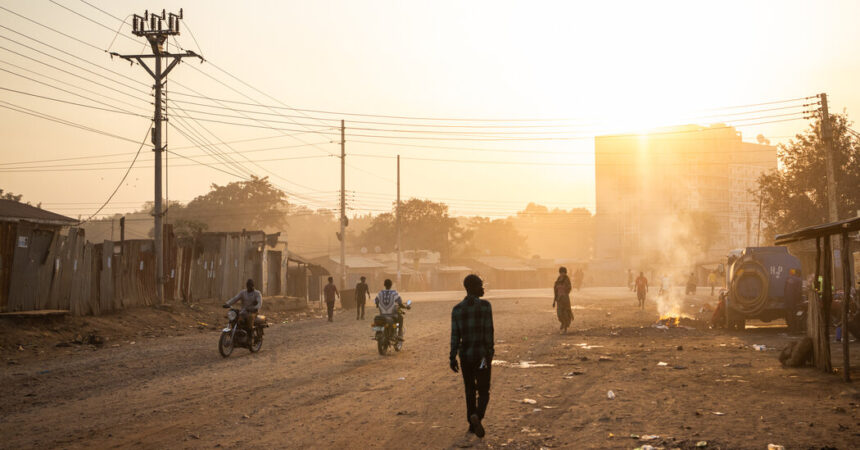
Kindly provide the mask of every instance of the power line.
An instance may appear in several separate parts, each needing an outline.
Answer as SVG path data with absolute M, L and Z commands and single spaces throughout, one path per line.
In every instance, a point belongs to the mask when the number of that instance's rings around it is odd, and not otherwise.
M 14 111 L 40 118 L 54 122 L 81 129 L 125 141 L 137 143 L 137 141 L 107 132 L 83 125 L 43 113 L 38 112 L 34 110 L 16 105 L 6 101 L 0 100 L 0 106 Z
M 40 95 L 3 87 L 0 87 L 0 90 L 4 90 L 10 92 L 42 99 L 71 105 L 93 109 L 115 113 L 124 114 L 146 118 L 149 116 L 128 111 L 110 108 L 106 108 L 79 103 Z
M 135 114 L 135 113 L 108 103 L 88 97 L 54 85 L 18 73 L 1 67 L 0 70 L 30 81 L 37 83 L 44 86 L 64 92 L 74 96 L 88 100 L 98 104 L 102 104 L 111 108 L 116 112 L 120 112 L 130 114 Z M 71 84 L 54 79 L 54 81 L 64 84 L 69 85 Z M 136 106 L 126 102 L 121 102 L 135 108 Z M 82 88 L 78 88 L 88 92 L 94 92 Z M 119 101 L 110 97 L 102 96 L 117 101 Z M 51 79 L 51 77 L 45 76 L 46 78 Z M 0 60 L 0 62 L 7 63 L 4 61 Z M 9 64 L 17 67 L 14 64 Z
M 128 156 L 135 152 L 124 152 L 122 153 L 116 153 L 101 155 L 93 155 L 73 157 L 53 159 L 34 160 L 28 161 L 4 162 L 0 163 L 0 167 L 5 166 L 24 164 L 32 164 L 75 160 L 88 159 L 98 159 L 117 156 Z M 281 146 L 244 150 L 240 150 L 241 153 L 250 153 L 295 148 L 304 146 L 307 144 L 295 144 L 288 146 Z M 192 146 L 173 147 L 172 151 L 191 148 L 198 148 L 197 144 Z M 102 162 L 95 162 L 90 164 L 105 164 L 117 161 L 104 161 Z M 207 154 L 200 154 L 196 155 L 190 155 L 194 157 L 207 156 L 212 156 Z M 323 157 L 323 155 L 318 156 Z
M 78 225 L 85 223 L 89 221 L 103 210 L 113 198 L 127 178 L 128 175 L 134 166 L 150 134 L 151 129 L 148 125 L 146 134 L 141 142 L 139 147 L 134 157 L 116 187 L 101 206 L 96 211 L 85 220 L 79 223 Z
M 68 71 L 51 64 L 15 51 L 0 45 L 0 49 L 6 50 L 6 51 L 54 69 L 72 76 L 89 82 L 107 89 L 117 92 L 140 101 L 141 98 L 115 88 Z M 74 65 L 58 58 L 57 59 L 68 64 Z
M 116 80 L 73 63 L 69 62 L 69 61 L 50 54 L 37 49 L 10 38 L 6 36 L 0 35 L 0 38 L 5 39 L 33 51 L 43 55 L 57 60 L 83 71 L 105 79 L 122 86 L 129 88 L 136 91 L 138 88 Z M 88 62 L 91 64 L 108 71 L 113 72 L 94 63 Z M 137 90 L 138 93 L 142 92 L 146 95 L 146 92 Z M 4 47 L 0 47 L 8 51 L 12 51 Z M 12 52 L 21 56 L 25 56 L 16 52 Z
M 289 110 L 297 112 L 305 112 L 343 116 L 373 117 L 395 119 L 422 121 L 479 122 L 552 122 L 576 121 L 582 119 L 560 118 L 521 118 L 505 119 L 497 118 L 493 119 L 477 118 L 451 117 L 446 118 L 438 117 L 428 117 L 355 113 L 313 109 L 296 108 L 288 106 L 265 105 L 258 102 L 254 103 L 225 99 L 216 99 L 220 102 L 251 106 L 259 106 L 272 109 Z M 791 99 L 742 105 L 730 106 L 701 110 L 708 111 L 738 109 L 788 103 L 810 99 L 814 97 L 801 97 Z M 201 98 L 205 97 L 176 90 L 175 94 L 188 97 Z M 214 64 L 207 60 L 209 64 L 217 68 Z M 334 120 L 332 119 L 320 119 L 324 120 Z M 799 107 L 804 105 L 795 105 Z

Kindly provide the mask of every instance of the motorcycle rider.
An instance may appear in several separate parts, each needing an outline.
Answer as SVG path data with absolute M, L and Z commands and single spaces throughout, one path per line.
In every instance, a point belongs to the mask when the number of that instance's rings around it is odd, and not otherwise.
M 248 279 L 246 283 L 246 289 L 242 290 L 224 304 L 223 307 L 228 308 L 237 302 L 241 300 L 242 304 L 242 308 L 239 314 L 239 323 L 246 329 L 248 336 L 252 336 L 254 321 L 262 305 L 262 297 L 260 291 L 254 289 L 254 280 Z
M 402 299 L 396 290 L 391 289 L 393 282 L 389 279 L 385 279 L 384 282 L 385 289 L 379 292 L 374 301 L 379 310 L 381 315 L 393 318 L 398 326 L 398 339 L 403 340 L 403 315 L 398 312 L 398 307 L 403 306 Z

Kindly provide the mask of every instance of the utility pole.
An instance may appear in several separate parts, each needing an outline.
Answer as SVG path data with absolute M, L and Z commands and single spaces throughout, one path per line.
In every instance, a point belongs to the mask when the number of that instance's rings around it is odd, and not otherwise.
M 824 145 L 827 189 L 828 222 L 834 222 L 838 221 L 837 190 L 834 162 L 834 154 L 833 139 L 826 93 L 819 94 L 821 111 L 821 127 L 820 131 Z M 832 239 L 832 252 L 833 258 L 828 262 L 831 266 L 840 264 L 840 244 L 839 239 Z M 837 270 L 834 274 L 834 283 L 838 286 L 841 282 L 841 271 Z
M 395 212 L 396 218 L 396 240 L 397 262 L 397 289 L 402 289 L 401 284 L 401 240 L 401 227 L 400 206 L 401 202 L 400 197 L 400 155 L 397 155 L 397 169 L 396 208 Z
M 155 157 L 154 208 L 154 241 L 156 265 L 156 296 L 159 303 L 164 303 L 164 271 L 163 222 L 164 209 L 162 203 L 162 154 L 165 150 L 162 143 L 162 127 L 164 120 L 162 112 L 163 102 L 163 87 L 168 74 L 184 57 L 196 57 L 203 61 L 202 57 L 191 51 L 179 54 L 165 52 L 165 44 L 170 36 L 179 35 L 179 22 L 184 17 L 181 8 L 179 14 L 167 13 L 163 10 L 160 15 L 145 12 L 143 16 L 134 14 L 132 34 L 139 37 L 145 37 L 150 45 L 153 54 L 121 55 L 111 51 L 111 56 L 116 56 L 129 61 L 139 63 L 154 80 L 154 125 L 151 135 Z M 154 70 L 145 62 L 146 58 L 154 60 Z M 163 67 L 164 60 L 170 60 L 167 66 Z M 163 27 L 167 20 L 167 28 Z
M 346 290 L 347 279 L 345 259 L 345 229 L 347 225 L 347 219 L 345 207 L 345 121 L 341 119 L 341 180 L 340 203 L 340 210 L 341 214 L 340 221 L 340 246 L 341 290 Z
M 833 149 L 833 143 L 832 130 L 830 126 L 830 120 L 826 93 L 819 94 L 821 105 L 821 133 L 825 148 L 825 158 L 827 183 L 828 219 L 831 223 L 838 220 L 836 185 Z

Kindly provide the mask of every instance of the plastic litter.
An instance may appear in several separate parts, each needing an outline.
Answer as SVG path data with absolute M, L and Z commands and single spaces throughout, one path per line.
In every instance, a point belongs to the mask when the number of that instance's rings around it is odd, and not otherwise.
M 785 447 L 781 445 L 773 444 L 768 444 L 768 450 L 785 450 Z
M 664 362 L 660 361 L 662 362 L 658 362 L 657 366 L 668 366 L 668 363 Z
M 766 345 L 760 344 L 755 344 L 751 346 L 757 351 L 765 351 L 768 349 Z
M 611 390 L 610 389 L 607 393 L 607 398 L 610 400 L 612 400 L 616 398 L 616 397 L 615 393 Z
M 727 414 L 723 412 L 720 412 L 716 411 L 718 412 L 713 412 L 713 414 L 719 416 L 723 416 Z
M 643 441 L 647 441 L 652 440 L 659 439 L 660 436 L 656 435 L 644 435 L 640 437 L 639 440 Z
M 521 402 L 525 404 L 537 404 L 537 401 L 533 399 L 528 398 L 524 398 Z
M 698 448 L 702 448 L 707 447 L 708 444 L 707 441 L 699 441 L 696 443 L 696 447 Z

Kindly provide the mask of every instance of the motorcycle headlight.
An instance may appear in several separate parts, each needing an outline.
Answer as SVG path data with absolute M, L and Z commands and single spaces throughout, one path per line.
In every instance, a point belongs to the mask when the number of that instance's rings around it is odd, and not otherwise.
M 228 311 L 227 316 L 228 320 L 231 321 L 232 321 L 236 320 L 237 316 L 238 315 L 236 311 L 231 309 L 231 310 Z

